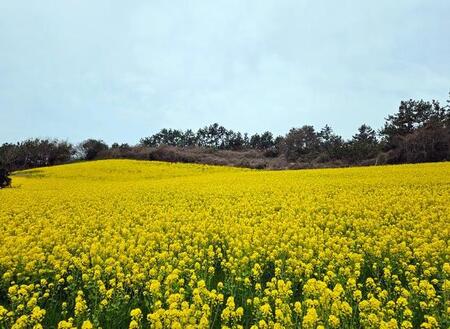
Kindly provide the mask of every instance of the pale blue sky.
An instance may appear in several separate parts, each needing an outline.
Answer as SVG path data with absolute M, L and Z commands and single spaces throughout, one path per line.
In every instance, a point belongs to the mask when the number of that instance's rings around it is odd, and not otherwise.
M 450 0 L 309 1 L 299 0 L 154 1 L 150 0 L 107 1 L 103 0 L 0 0 L 0 113 L 1 117 L 0 142 L 21 140 L 28 137 L 56 137 L 78 142 L 88 137 L 101 138 L 110 143 L 115 141 L 134 143 L 164 127 L 187 129 L 218 122 L 229 128 L 252 133 L 269 130 L 277 134 L 286 133 L 291 127 L 311 124 L 319 128 L 329 123 L 337 133 L 349 138 L 362 122 L 377 128 L 381 126 L 386 115 L 395 111 L 401 99 L 416 98 L 446 100 L 450 89 Z

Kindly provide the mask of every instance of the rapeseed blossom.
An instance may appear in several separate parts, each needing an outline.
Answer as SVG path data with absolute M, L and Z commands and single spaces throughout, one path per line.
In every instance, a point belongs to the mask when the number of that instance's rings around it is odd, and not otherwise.
M 274 172 L 213 166 L 121 160 L 107 160 L 37 169 L 15 173 L 13 189 L 0 190 L 0 328 L 249 328 L 449 328 L 450 324 L 450 169 L 449 163 Z

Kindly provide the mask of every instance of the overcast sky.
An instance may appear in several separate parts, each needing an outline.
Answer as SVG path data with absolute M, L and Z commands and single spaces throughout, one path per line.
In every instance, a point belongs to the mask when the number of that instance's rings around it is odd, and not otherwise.
M 367 123 L 375 128 L 381 127 L 384 116 L 395 111 L 401 99 L 416 98 L 446 100 L 450 89 L 450 0 L 309 1 L 301 0 L 152 1 L 56 0 L 0 0 L 0 142 L 12 142 L 30 137 L 58 137 L 75 143 L 89 137 L 101 138 L 110 143 L 115 141 L 134 143 L 162 128 L 195 129 L 217 121 L 228 128 L 253 133 L 268 130 L 283 135 L 292 127 L 311 124 L 319 128 L 329 123 L 338 134 L 349 138 L 360 124 Z

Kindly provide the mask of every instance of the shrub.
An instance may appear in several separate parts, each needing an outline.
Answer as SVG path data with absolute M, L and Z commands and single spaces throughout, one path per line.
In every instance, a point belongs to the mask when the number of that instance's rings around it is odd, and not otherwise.
M 0 188 L 2 188 L 9 187 L 11 184 L 11 179 L 7 170 L 2 168 L 0 170 Z
M 81 153 L 81 156 L 86 160 L 94 160 L 100 153 L 108 150 L 109 149 L 108 145 L 101 140 L 89 139 L 84 141 L 79 145 L 79 149 Z

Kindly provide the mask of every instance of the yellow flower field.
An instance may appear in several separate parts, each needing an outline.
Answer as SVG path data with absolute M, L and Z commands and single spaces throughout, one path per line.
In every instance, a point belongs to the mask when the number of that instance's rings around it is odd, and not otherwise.
M 291 171 L 258 171 L 234 168 L 124 160 L 107 160 L 66 165 L 19 172 L 13 176 L 13 188 L 0 190 L 0 328 L 348 328 L 448 328 L 450 323 L 450 163 L 357 168 Z

